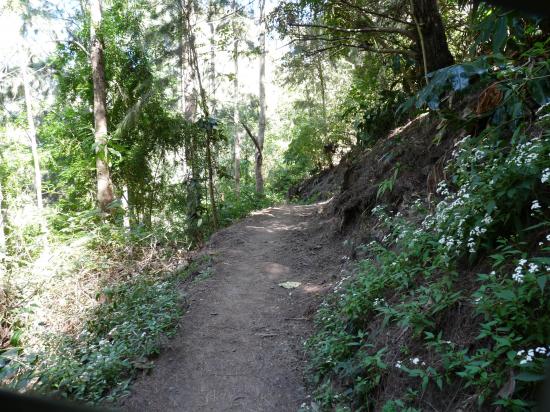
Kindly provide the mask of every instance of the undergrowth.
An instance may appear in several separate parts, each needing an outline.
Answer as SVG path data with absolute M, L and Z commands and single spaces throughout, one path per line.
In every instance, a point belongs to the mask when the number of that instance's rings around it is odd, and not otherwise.
M 550 137 L 548 130 L 548 102 L 541 98 L 540 84 L 530 82 L 548 78 L 546 61 L 521 68 L 506 66 L 496 75 L 504 97 L 500 106 L 494 109 L 483 132 L 472 133 L 457 141 L 453 153 L 444 170 L 445 179 L 439 185 L 436 200 L 420 199 L 395 213 L 381 205 L 371 210 L 387 235 L 363 246 L 368 258 L 358 261 L 353 274 L 342 279 L 322 305 L 316 317 L 317 333 L 306 343 L 311 355 L 311 374 L 317 389 L 312 409 L 345 411 L 466 410 L 503 408 L 507 410 L 531 410 L 539 400 L 545 367 L 550 366 L 550 292 L 547 282 L 550 277 Z M 534 101 L 542 103 L 533 110 Z
M 112 222 L 103 224 L 96 210 L 53 216 L 54 228 L 47 238 L 37 238 L 32 244 L 32 257 L 11 260 L 0 285 L 0 385 L 22 392 L 32 391 L 92 404 L 112 404 L 128 392 L 128 387 L 139 371 L 152 367 L 152 360 L 158 353 L 165 338 L 174 333 L 182 313 L 181 296 L 177 285 L 192 273 L 197 282 L 212 275 L 208 261 L 201 259 L 191 261 L 189 250 L 197 245 L 189 235 L 189 227 L 178 220 L 151 228 L 136 224 L 130 229 L 122 227 L 122 217 L 115 207 Z M 257 195 L 251 182 L 244 182 L 239 198 L 227 187 L 225 201 L 219 204 L 220 225 L 226 226 L 255 210 L 272 204 L 278 199 L 275 194 Z M 206 216 L 197 222 L 200 244 L 214 231 Z
M 34 373 L 40 376 L 39 386 L 47 392 L 52 390 L 59 391 L 63 396 L 95 403 L 99 401 L 113 401 L 125 391 L 137 371 L 152 367 L 150 357 L 158 354 L 162 336 L 173 333 L 181 312 L 180 297 L 173 278 L 158 282 L 150 279 L 142 278 L 127 284 L 117 285 L 104 291 L 107 301 L 93 311 L 81 332 L 75 337 L 71 336 L 49 337 L 44 359 Z
M 5 279 L 4 289 L 16 304 L 4 313 L 3 324 L 11 329 L 11 340 L 8 347 L 0 353 L 0 380 L 3 385 L 21 391 L 35 391 L 92 404 L 113 402 L 126 393 L 129 384 L 139 371 L 152 367 L 151 359 L 157 355 L 164 339 L 174 333 L 182 311 L 181 296 L 177 285 L 197 268 L 198 263 L 188 263 L 188 254 L 158 234 L 141 230 L 129 232 L 119 227 L 104 225 L 88 235 L 79 234 L 75 239 L 48 245 L 49 258 L 41 260 L 44 266 L 26 267 L 11 272 L 9 279 Z

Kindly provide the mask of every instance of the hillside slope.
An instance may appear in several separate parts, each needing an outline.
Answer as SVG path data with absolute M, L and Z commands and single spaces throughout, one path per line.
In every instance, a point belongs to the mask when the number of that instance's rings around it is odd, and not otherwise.
M 463 127 L 445 127 L 447 121 L 436 113 L 421 115 L 377 142 L 372 148 L 353 152 L 337 167 L 309 180 L 290 191 L 296 196 L 310 197 L 312 193 L 334 193 L 325 211 L 334 220 L 333 230 L 348 237 L 352 255 L 357 259 L 354 268 L 335 287 L 318 311 L 316 333 L 309 341 L 311 378 L 316 390 L 316 400 L 309 406 L 313 410 L 495 410 L 529 410 L 537 400 L 550 342 L 550 297 L 546 283 L 550 276 L 549 194 L 550 166 L 550 141 L 545 113 L 515 123 L 493 124 L 484 120 L 466 121 L 475 109 L 478 93 L 456 111 L 464 118 Z
M 441 120 L 436 115 L 423 114 L 411 120 L 402 126 L 394 130 L 370 148 L 363 149 L 357 148 L 343 157 L 340 163 L 333 168 L 325 170 L 289 190 L 289 198 L 304 201 L 311 199 L 331 199 L 327 207 L 327 212 L 338 220 L 337 230 L 348 234 L 365 235 L 363 230 L 359 228 L 369 216 L 367 213 L 380 202 L 398 209 L 415 198 L 425 198 L 435 191 L 436 185 L 443 177 L 443 165 L 450 155 L 452 147 L 457 139 L 464 136 L 464 130 L 458 130 L 447 134 L 442 142 L 434 142 Z

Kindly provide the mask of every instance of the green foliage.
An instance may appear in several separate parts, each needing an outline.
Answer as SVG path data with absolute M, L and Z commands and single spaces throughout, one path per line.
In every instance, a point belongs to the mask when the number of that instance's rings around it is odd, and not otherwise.
M 232 142 L 234 101 L 216 100 L 215 117 L 204 119 L 193 113 L 193 96 L 181 103 L 186 57 L 178 55 L 187 36 L 179 5 L 161 1 L 152 9 L 149 1 L 111 1 L 104 9 L 100 32 L 104 45 L 109 132 L 106 154 L 116 192 L 109 224 L 95 208 L 95 149 L 92 112 L 93 91 L 89 58 L 89 16 L 83 9 L 71 17 L 70 41 L 61 42 L 42 68 L 32 56 L 33 90 L 54 97 L 35 102 L 46 207 L 42 213 L 34 204 L 32 159 L 26 143 L 24 110 L 0 115 L 0 174 L 5 220 L 6 248 L 0 251 L 0 269 L 2 273 L 0 327 L 10 333 L 0 356 L 0 379 L 24 390 L 37 380 L 44 390 L 93 403 L 114 399 L 125 391 L 136 371 L 150 367 L 150 357 L 158 353 L 160 336 L 172 332 L 179 314 L 177 286 L 182 270 L 160 275 L 158 269 L 128 270 L 139 258 L 132 254 L 147 244 L 152 256 L 165 258 L 201 244 L 214 229 L 207 183 L 208 167 L 214 170 L 214 197 L 218 204 L 220 225 L 228 225 L 252 211 L 282 201 L 289 187 L 330 166 L 355 145 L 366 150 L 407 118 L 408 110 L 438 109 L 443 118 L 436 142 L 452 127 L 464 127 L 469 135 L 457 144 L 438 203 L 420 227 L 412 227 L 400 216 L 382 218 L 392 235 L 366 247 L 372 258 L 360 262 L 356 276 L 340 285 L 318 314 L 319 333 L 309 342 L 321 405 L 343 411 L 381 407 L 386 411 L 416 409 L 425 390 L 445 390 L 457 382 L 482 405 L 500 405 L 511 410 L 525 408 L 542 376 L 543 357 L 548 351 L 548 215 L 548 123 L 550 97 L 547 22 L 482 4 L 468 19 L 474 29 L 468 28 L 461 1 L 438 1 L 449 32 L 450 49 L 462 59 L 471 45 L 471 60 L 429 74 L 429 84 L 396 112 L 396 108 L 421 85 L 419 50 L 408 3 L 369 0 L 344 7 L 342 2 L 309 0 L 281 3 L 273 16 L 282 34 L 294 33 L 299 43 L 283 60 L 286 110 L 271 119 L 263 155 L 267 178 L 265 195 L 255 193 L 252 161 L 256 148 L 243 135 L 240 194 L 235 192 Z M 449 343 L 442 326 L 457 307 L 469 307 L 467 315 L 481 319 L 470 347 L 459 341 Z M 492 88 L 503 97 L 485 112 L 456 112 L 453 101 Z M 30 325 L 40 311 L 70 323 L 60 336 L 49 336 L 46 347 Z M 234 32 L 228 13 L 219 23 L 213 43 L 231 49 L 233 35 L 245 40 L 245 18 Z M 408 388 L 392 400 L 377 406 L 375 393 L 396 373 Z M 259 108 L 255 97 L 241 95 L 237 108 L 241 119 L 254 128 Z M 398 349 L 377 338 L 370 327 L 372 319 L 381 330 L 411 338 L 409 343 Z M 71 309 L 50 307 L 64 290 L 79 290 L 81 283 L 86 286 L 87 305 L 70 293 Z M 19 83 L 0 85 L 0 100 L 6 107 L 23 101 Z M 392 176 L 378 184 L 378 198 L 393 190 L 400 175 L 397 165 Z M 234 81 L 234 73 L 220 73 L 211 80 L 218 100 L 225 80 Z M 25 32 L 29 34 L 34 10 L 26 2 L 14 4 L 24 10 Z M 332 31 L 288 25 L 299 21 L 336 27 Z M 18 77 L 10 61 L 2 70 L 5 79 Z M 44 3 L 41 15 L 63 15 Z M 83 309 L 77 322 L 71 323 L 71 310 Z M 214 160 L 206 163 L 206 135 Z M 242 55 L 258 53 L 250 41 Z M 500 390 L 509 382 L 517 382 L 515 391 Z M 386 27 L 390 30 L 356 30 L 367 26 Z M 215 11 L 222 12 L 229 4 L 220 2 Z M 46 216 L 49 232 L 38 223 Z M 42 272 L 40 266 L 58 264 Z M 199 17 L 201 4 L 193 4 Z M 389 53 L 372 52 L 381 47 Z
M 548 47 L 550 39 L 534 43 L 536 44 L 521 55 L 522 61 L 529 59 L 537 59 L 537 61 L 527 62 L 521 65 L 517 65 L 502 55 L 486 56 L 481 57 L 471 62 L 458 64 L 445 68 L 429 74 L 430 82 L 416 95 L 410 98 L 400 107 L 400 111 L 405 111 L 410 109 L 414 106 L 418 109 L 426 107 L 436 110 L 441 108 L 441 103 L 456 93 L 465 91 L 473 84 L 484 86 L 496 81 L 498 89 L 503 92 L 503 99 L 499 103 L 502 109 L 491 114 L 493 123 L 497 124 L 506 121 L 522 118 L 532 109 L 529 99 L 539 106 L 544 106 L 549 102 L 550 90 L 550 83 L 548 61 Z M 483 116 L 487 113 L 478 113 Z
M 546 60 L 520 67 L 507 66 L 498 76 L 503 98 L 486 116 L 489 120 L 487 129 L 456 142 L 452 156 L 445 169 L 447 179 L 438 186 L 439 200 L 426 209 L 420 200 L 409 209 L 415 220 L 424 215 L 422 224 L 412 223 L 399 213 L 389 216 L 379 206 L 372 210 L 387 228 L 387 236 L 363 247 L 370 257 L 358 262 L 354 276 L 342 278 L 317 314 L 318 332 L 308 341 L 313 376 L 318 386 L 317 399 L 325 410 L 351 404 L 353 411 L 379 408 L 381 384 L 389 379 L 401 382 L 395 395 L 402 400 L 384 405 L 388 410 L 426 407 L 421 400 L 426 392 L 435 393 L 443 403 L 447 391 L 454 393 L 456 403 L 470 408 L 502 406 L 510 410 L 528 410 L 533 404 L 548 361 L 550 333 L 550 293 L 547 287 L 550 245 L 549 227 L 550 137 L 547 131 L 547 101 L 535 98 L 533 82 L 546 81 L 548 70 Z M 420 100 L 432 95 L 435 85 L 420 92 Z M 393 344 L 381 337 L 398 335 Z M 450 404 L 442 403 L 439 408 L 455 408 Z M 466 330 L 459 330 L 467 318 Z M 389 183 L 383 182 L 380 187 L 388 188 Z
M 389 131 L 405 118 L 401 115 L 396 115 L 396 110 L 406 95 L 399 80 L 402 72 L 409 69 L 412 63 L 399 57 L 381 59 L 367 62 L 355 70 L 351 86 L 343 103 L 343 109 L 341 115 L 343 120 L 352 122 L 355 132 L 357 146 L 368 147 L 387 135 Z
M 54 390 L 66 397 L 95 403 L 99 401 L 112 401 L 126 391 L 130 382 L 138 371 L 152 367 L 150 358 L 158 353 L 160 346 L 160 339 L 164 334 L 173 332 L 181 313 L 179 303 L 180 297 L 175 286 L 175 279 L 170 279 L 160 282 L 144 278 L 139 278 L 131 282 L 106 288 L 101 291 L 101 296 L 107 301 L 88 315 L 88 320 L 84 328 L 76 337 L 51 337 L 46 348 L 48 357 L 40 362 L 35 373 L 39 376 L 41 390 L 48 392 Z
M 170 114 L 162 88 L 165 83 L 162 79 L 154 76 L 152 60 L 156 44 L 149 48 L 142 47 L 141 33 L 146 13 L 145 5 L 140 3 L 129 5 L 123 2 L 114 2 L 112 6 L 104 11 L 102 33 L 105 49 L 105 73 L 108 86 L 108 114 L 111 133 L 108 140 L 109 162 L 116 187 L 127 186 L 134 210 L 134 219 L 147 221 L 152 209 L 158 209 L 166 178 L 164 165 L 165 159 L 155 157 L 168 149 L 178 149 L 187 141 L 182 134 L 199 134 L 197 129 L 183 123 L 181 117 Z M 43 121 L 40 130 L 40 135 L 50 156 L 47 165 L 52 171 L 51 178 L 46 180 L 46 187 L 56 198 L 58 207 L 65 212 L 93 207 L 95 165 L 91 107 L 92 97 L 92 86 L 88 56 L 72 42 L 60 45 L 51 62 L 56 71 L 58 90 L 56 107 Z M 89 16 L 79 16 L 83 23 L 82 29 L 74 34 L 81 43 L 86 44 L 89 31 Z
M 268 189 L 265 194 L 261 195 L 256 192 L 254 182 L 244 180 L 241 186 L 239 196 L 235 193 L 232 180 L 229 181 L 221 182 L 220 186 L 220 190 L 223 196 L 223 202 L 221 202 L 219 211 L 220 217 L 220 223 L 225 226 L 230 224 L 236 220 L 246 217 L 252 211 L 262 209 L 271 205 L 276 202 L 282 199 L 275 195 Z
M 152 367 L 152 360 L 158 353 L 163 339 L 174 332 L 181 314 L 181 295 L 178 290 L 179 283 L 196 268 L 196 264 L 183 267 L 173 264 L 168 239 L 147 231 L 138 229 L 128 233 L 113 225 L 96 226 L 95 230 L 72 244 L 70 249 L 65 251 L 66 244 L 50 244 L 52 264 L 57 272 L 45 287 L 36 281 L 36 268 L 22 268 L 21 272 L 33 282 L 18 290 L 17 282 L 9 289 L 2 285 L 10 300 L 23 301 L 26 294 L 33 296 L 33 304 L 15 305 L 2 321 L 10 323 L 13 330 L 10 348 L 0 352 L 0 380 L 2 384 L 18 390 L 31 389 L 91 403 L 115 400 L 126 392 L 130 383 L 139 371 Z M 87 293 L 82 296 L 67 293 L 63 285 L 78 289 L 85 278 Z M 29 325 L 39 315 L 48 329 L 34 327 L 29 333 Z M 96 285 L 89 281 L 89 273 L 102 278 Z M 63 299 L 71 300 L 76 307 L 63 307 Z M 133 260 L 124 262 L 129 250 L 133 256 Z M 58 321 L 69 322 L 60 328 L 54 325 Z M 159 272 L 155 265 L 162 261 L 163 272 Z M 42 267 L 40 274 L 49 273 L 50 267 Z M 21 274 L 11 273 L 16 282 Z M 81 278 L 80 273 L 88 273 L 88 277 Z M 74 311 L 79 312 L 76 320 Z M 73 229 L 72 236 L 77 236 Z
M 500 54 L 513 55 L 523 50 L 531 48 L 534 43 L 543 39 L 544 41 L 546 34 L 544 25 L 547 24 L 542 17 L 511 9 L 505 10 L 500 8 L 496 8 L 485 2 L 481 2 L 477 8 L 473 18 L 476 36 L 475 40 L 471 46 L 471 54 L 479 53 L 479 49 L 488 54 Z
M 397 164 L 392 175 L 389 179 L 383 181 L 379 184 L 376 197 L 378 199 L 383 196 L 386 192 L 390 193 L 392 192 L 399 173 L 399 164 Z

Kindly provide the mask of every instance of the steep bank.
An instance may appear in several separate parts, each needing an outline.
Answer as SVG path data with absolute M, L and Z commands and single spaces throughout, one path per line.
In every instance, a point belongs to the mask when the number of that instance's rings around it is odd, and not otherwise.
M 539 399 L 546 358 L 550 352 L 548 330 L 550 299 L 548 287 L 550 255 L 549 213 L 550 139 L 548 133 L 548 117 L 542 109 L 533 117 L 519 115 L 504 104 L 503 110 L 493 107 L 495 118 L 506 111 L 513 117 L 508 123 L 490 122 L 466 106 L 459 110 L 459 121 L 451 129 L 445 119 L 435 114 L 420 116 L 379 141 L 371 149 L 357 150 L 336 168 L 310 180 L 294 193 L 315 193 L 318 182 L 326 192 L 326 182 L 332 181 L 334 196 L 326 208 L 327 217 L 332 219 L 334 231 L 347 237 L 351 255 L 356 258 L 354 267 L 326 298 L 317 315 L 316 333 L 309 342 L 311 377 L 316 388 L 315 401 L 309 405 L 311 410 L 505 410 L 529 410 Z

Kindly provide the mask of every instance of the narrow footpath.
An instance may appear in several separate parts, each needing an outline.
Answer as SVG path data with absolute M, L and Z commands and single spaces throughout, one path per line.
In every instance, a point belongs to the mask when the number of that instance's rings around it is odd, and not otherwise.
M 330 286 L 341 265 L 343 246 L 330 229 L 331 223 L 321 214 L 322 204 L 303 206 L 284 206 L 265 209 L 215 234 L 206 251 L 212 258 L 211 274 L 187 287 L 185 291 L 188 306 L 177 334 L 163 351 L 150 374 L 142 376 L 133 386 L 132 393 L 123 403 L 122 409 L 138 412 L 171 411 L 256 411 L 295 412 L 307 398 L 304 377 L 305 364 L 303 342 L 313 329 L 312 317 L 323 294 Z M 300 282 L 299 287 L 287 289 L 279 285 L 285 282 Z

